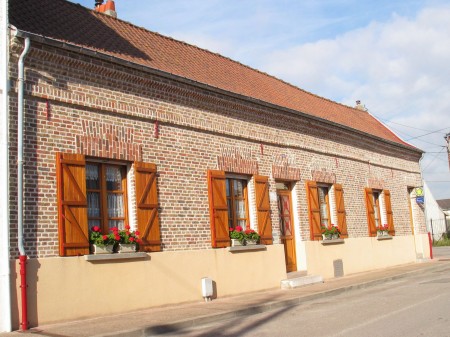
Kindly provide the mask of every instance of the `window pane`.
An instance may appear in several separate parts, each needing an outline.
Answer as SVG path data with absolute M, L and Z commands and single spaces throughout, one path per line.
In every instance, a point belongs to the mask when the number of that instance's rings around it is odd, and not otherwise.
M 232 213 L 231 204 L 231 200 L 227 199 L 227 203 L 228 213 L 229 223 L 233 224 L 232 223 L 233 217 Z M 231 225 L 230 227 L 232 227 Z
M 123 230 L 124 228 L 124 221 L 122 220 L 109 220 L 108 223 L 109 228 L 116 227 L 120 230 Z
M 107 190 L 111 191 L 112 190 L 122 190 L 122 179 L 121 170 L 119 167 L 113 166 L 107 166 L 106 169 L 106 180 Z
M 325 203 L 326 201 L 326 197 L 328 190 L 326 187 L 318 187 L 319 202 L 321 203 Z
M 87 189 L 99 189 L 100 184 L 99 183 L 99 169 L 98 165 L 86 164 L 86 185 Z
M 88 220 L 88 225 L 89 229 L 90 229 L 95 226 L 96 226 L 100 227 L 101 223 L 100 224 L 100 220 Z
M 246 220 L 239 220 L 238 223 L 238 225 L 242 227 L 244 230 L 246 227 Z
M 108 202 L 108 215 L 110 218 L 113 217 L 124 217 L 124 210 L 123 195 L 121 194 L 108 193 L 108 198 L 107 196 Z
M 242 180 L 234 180 L 234 196 L 237 197 L 243 197 L 244 195 L 244 184 Z
M 226 196 L 229 197 L 230 195 L 230 179 L 226 179 Z
M 245 201 L 243 200 L 237 200 L 235 201 L 236 211 L 236 217 L 239 218 L 246 218 L 245 205 Z
M 88 211 L 88 217 L 99 217 L 100 215 L 100 194 L 96 192 L 89 192 L 87 193 Z

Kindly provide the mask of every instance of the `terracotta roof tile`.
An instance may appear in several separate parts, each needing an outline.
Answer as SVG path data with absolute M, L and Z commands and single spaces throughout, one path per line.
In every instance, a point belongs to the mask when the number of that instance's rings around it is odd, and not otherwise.
M 20 30 L 34 33 L 94 50 L 138 64 L 186 78 L 225 90 L 338 123 L 399 144 L 408 145 L 372 116 L 366 112 L 337 103 L 305 91 L 267 74 L 251 68 L 215 53 L 149 31 L 119 19 L 108 16 L 64 0 L 10 0 L 10 22 Z

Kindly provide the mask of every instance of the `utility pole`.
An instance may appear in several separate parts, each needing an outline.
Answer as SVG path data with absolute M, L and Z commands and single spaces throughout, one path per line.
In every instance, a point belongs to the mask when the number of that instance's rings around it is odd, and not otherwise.
M 448 132 L 444 138 L 446 139 L 447 143 L 447 150 L 448 156 L 449 168 L 450 170 L 450 132 L 449 134 Z

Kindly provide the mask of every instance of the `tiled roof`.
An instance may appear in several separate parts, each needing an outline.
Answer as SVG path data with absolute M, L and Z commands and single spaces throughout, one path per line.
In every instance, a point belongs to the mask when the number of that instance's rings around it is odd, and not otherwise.
M 186 78 L 234 93 L 318 117 L 400 144 L 409 146 L 367 112 L 340 104 L 307 92 L 283 81 L 222 56 L 183 42 L 178 41 L 144 29 L 119 19 L 108 16 L 64 0 L 10 0 L 10 23 L 20 30 L 37 34 L 97 51 L 141 65 Z
M 443 199 L 441 200 L 436 200 L 436 201 L 441 209 L 444 210 L 450 210 L 450 199 Z

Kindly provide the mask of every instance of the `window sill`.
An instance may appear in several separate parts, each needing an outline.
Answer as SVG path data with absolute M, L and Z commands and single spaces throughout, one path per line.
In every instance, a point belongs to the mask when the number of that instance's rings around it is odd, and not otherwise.
M 239 246 L 229 247 L 228 250 L 233 253 L 235 252 L 254 251 L 267 250 L 266 245 L 248 245 L 246 246 Z
M 341 244 L 345 242 L 344 239 L 340 239 L 339 237 L 339 239 L 323 240 L 321 242 L 322 245 L 326 245 Z
M 103 261 L 125 260 L 132 259 L 145 259 L 149 257 L 148 253 L 142 252 L 136 252 L 134 253 L 124 253 L 118 254 L 120 253 L 112 254 L 95 254 L 86 255 L 84 256 L 85 260 L 90 262 Z
M 393 236 L 389 235 L 385 236 L 377 236 L 377 239 L 378 241 L 383 240 L 389 240 L 393 239 Z

